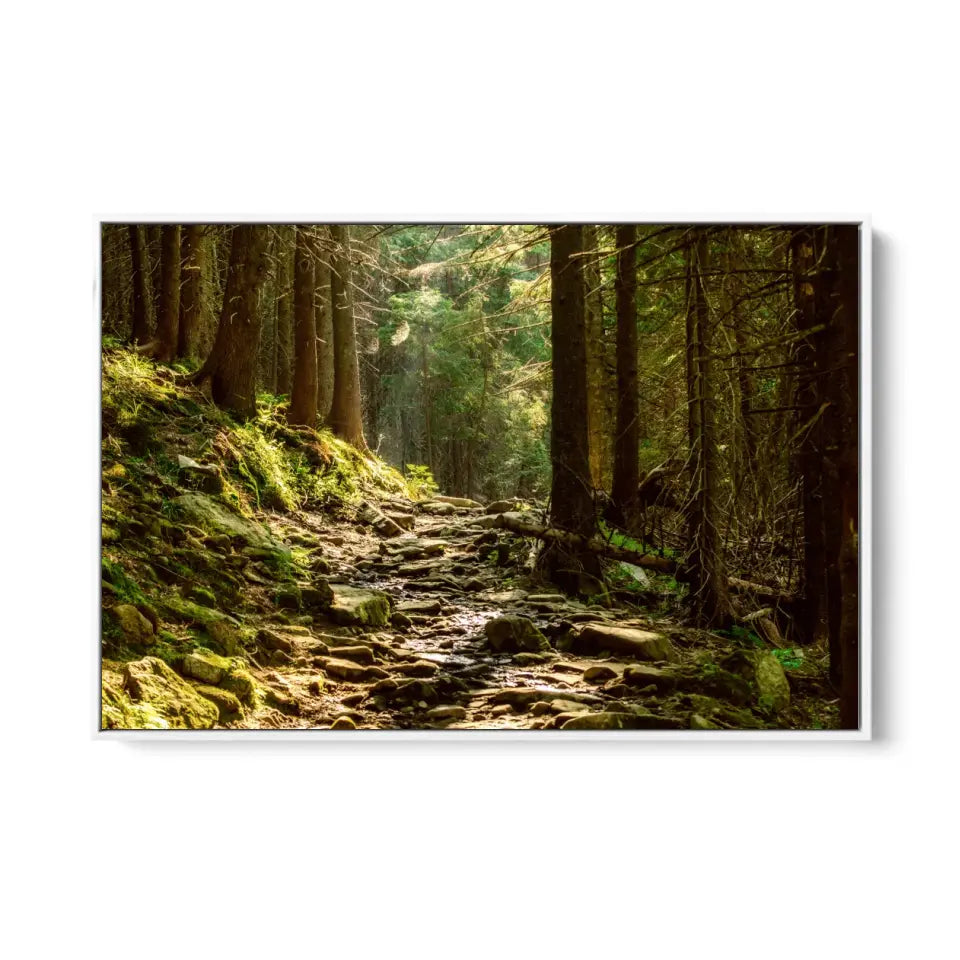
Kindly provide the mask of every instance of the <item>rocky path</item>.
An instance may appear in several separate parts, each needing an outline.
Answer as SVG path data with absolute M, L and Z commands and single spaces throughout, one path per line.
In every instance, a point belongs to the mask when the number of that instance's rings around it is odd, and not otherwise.
M 494 529 L 495 515 L 511 504 L 483 506 L 452 498 L 416 505 L 400 501 L 362 505 L 356 522 L 331 526 L 328 516 L 308 515 L 276 523 L 274 534 L 312 551 L 315 578 L 278 597 L 281 608 L 259 618 L 256 650 L 250 652 L 254 675 L 267 694 L 260 708 L 233 726 L 354 729 L 680 729 L 743 725 L 742 710 L 726 716 L 702 691 L 701 672 L 685 664 L 690 637 L 676 624 L 653 622 L 635 609 L 587 604 L 565 597 L 531 578 L 529 561 L 532 543 Z

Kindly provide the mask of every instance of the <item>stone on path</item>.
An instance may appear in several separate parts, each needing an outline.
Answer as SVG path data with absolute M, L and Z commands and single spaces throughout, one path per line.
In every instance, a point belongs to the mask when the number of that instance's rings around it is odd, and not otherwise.
M 329 584 L 333 599 L 330 605 L 329 614 L 336 624 L 344 625 L 385 626 L 389 621 L 391 613 L 391 601 L 388 595 L 380 591 L 341 584 Z
M 465 708 L 461 706 L 451 705 L 442 705 L 433 708 L 427 711 L 427 718 L 436 721 L 449 721 L 462 720 L 466 718 L 467 712 Z
M 492 651 L 497 653 L 538 652 L 550 649 L 549 644 L 530 618 L 519 616 L 497 617 L 487 622 L 484 628 L 488 645 Z
M 483 504 L 471 499 L 462 497 L 439 495 L 432 496 L 431 502 L 445 503 L 460 508 L 482 508 Z
M 684 725 L 675 718 L 647 714 L 607 712 L 584 713 L 565 721 L 561 726 L 561 730 L 637 730 L 682 729 Z
M 604 651 L 632 656 L 641 659 L 653 661 L 676 661 L 678 656 L 668 638 L 663 635 L 631 627 L 621 627 L 610 624 L 587 623 L 581 629 L 577 638 L 577 646 L 589 652 L 597 653 Z

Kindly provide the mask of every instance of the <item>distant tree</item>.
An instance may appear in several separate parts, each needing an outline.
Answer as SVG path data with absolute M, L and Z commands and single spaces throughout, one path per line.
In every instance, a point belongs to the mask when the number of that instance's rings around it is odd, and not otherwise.
M 182 280 L 180 292 L 180 308 L 176 355 L 181 358 L 193 359 L 198 355 L 198 339 L 202 322 L 203 300 L 203 276 L 206 251 L 205 236 L 205 227 L 201 224 L 189 224 L 182 230 Z
M 613 519 L 632 528 L 637 520 L 635 515 L 639 484 L 639 441 L 638 352 L 636 286 L 636 226 L 631 224 L 618 224 L 615 234 L 617 253 L 616 279 L 617 349 L 616 363 L 617 379 L 617 411 L 614 441 L 614 458 L 612 492 Z
M 155 357 L 160 361 L 169 362 L 176 356 L 178 343 L 178 327 L 180 307 L 181 247 L 181 229 L 179 224 L 164 224 L 161 228 L 161 261 L 160 304 L 157 328 L 156 346 L 153 351 Z
M 191 380 L 198 383 L 211 379 L 213 399 L 217 404 L 242 416 L 253 416 L 256 411 L 257 359 L 261 328 L 257 298 L 268 271 L 269 228 L 254 224 L 242 224 L 234 227 L 223 305 L 214 345 L 206 361 Z
M 133 316 L 131 340 L 142 345 L 150 341 L 153 325 L 153 297 L 150 280 L 150 267 L 147 247 L 145 227 L 141 225 L 129 224 L 129 232 L 132 264 Z
M 294 279 L 295 361 L 292 395 L 288 415 L 289 422 L 314 428 L 317 418 L 317 349 L 315 295 L 315 246 L 311 227 L 299 226 L 296 230 Z
M 329 229 L 325 227 L 318 227 L 318 244 L 319 252 L 316 269 L 317 305 L 317 362 L 318 366 L 317 379 L 317 413 L 320 421 L 325 423 L 329 416 L 332 404 L 334 376 L 334 344 L 331 290 L 331 279 L 329 241 Z
M 335 434 L 360 449 L 366 449 L 362 423 L 362 414 L 355 320 L 353 310 L 352 277 L 349 231 L 345 225 L 332 225 L 330 229 L 334 245 L 331 267 L 331 296 L 333 307 L 334 362 L 334 382 L 329 424 Z
M 712 377 L 710 309 L 706 289 L 706 278 L 709 274 L 707 233 L 705 228 L 696 228 L 688 252 L 686 334 L 686 358 L 691 486 L 688 507 L 689 549 L 686 566 L 695 617 L 702 626 L 727 627 L 732 617 L 720 532 L 717 503 L 720 480 L 716 445 L 715 412 Z
M 609 427 L 607 411 L 609 388 L 604 347 L 602 282 L 599 260 L 599 228 L 594 225 L 582 225 L 584 253 L 582 259 L 583 280 L 585 287 L 584 301 L 587 385 L 589 453 L 591 484 L 596 491 L 606 489 L 609 482 Z
M 295 250 L 295 227 L 288 225 L 277 226 L 275 300 L 276 306 L 275 375 L 273 389 L 276 394 L 290 396 L 292 388 L 293 353 L 291 345 L 293 341 L 294 264 Z
M 583 230 L 580 224 L 567 224 L 551 228 L 551 296 L 553 359 L 552 364 L 553 395 L 550 456 L 552 468 L 550 515 L 552 525 L 589 538 L 597 531 L 590 475 L 588 427 L 587 356 L 585 325 L 585 296 L 582 259 L 576 255 L 583 252 Z M 575 551 L 559 543 L 547 545 L 541 557 L 541 564 L 551 578 L 566 589 L 577 590 L 581 584 L 581 574 L 598 575 L 600 571 L 596 554 Z

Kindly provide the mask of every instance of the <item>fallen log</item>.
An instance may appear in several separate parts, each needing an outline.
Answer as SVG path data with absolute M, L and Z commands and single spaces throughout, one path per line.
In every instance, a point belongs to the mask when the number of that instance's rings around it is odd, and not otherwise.
M 528 520 L 524 514 L 508 512 L 495 515 L 494 527 L 508 530 L 522 535 L 560 543 L 575 550 L 584 550 L 665 573 L 673 573 L 676 569 L 676 562 L 668 558 L 642 554 L 616 545 L 597 537 L 589 538 L 564 530 Z
M 509 512 L 496 515 L 493 526 L 526 536 L 561 543 L 575 550 L 586 550 L 600 555 L 664 573 L 675 574 L 678 568 L 676 561 L 669 558 L 643 554 L 611 543 L 598 537 L 590 538 L 528 519 L 527 514 Z M 728 577 L 729 589 L 739 593 L 749 593 L 759 599 L 771 602 L 788 602 L 796 599 L 794 594 L 734 577 Z

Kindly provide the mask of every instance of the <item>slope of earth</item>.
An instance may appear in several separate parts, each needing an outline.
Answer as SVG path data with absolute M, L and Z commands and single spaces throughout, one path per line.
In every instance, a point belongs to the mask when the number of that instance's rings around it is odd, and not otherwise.
M 570 730 L 811 728 L 835 725 L 835 707 L 822 705 L 827 688 L 816 658 L 782 662 L 747 629 L 725 637 L 687 628 L 650 588 L 570 599 L 533 577 L 534 544 L 499 527 L 498 516 L 521 505 L 507 502 L 485 505 L 453 497 L 413 501 L 400 474 L 321 432 L 290 429 L 267 403 L 253 422 L 237 425 L 169 371 L 114 348 L 104 354 L 102 722 L 103 728 L 562 729 Z

